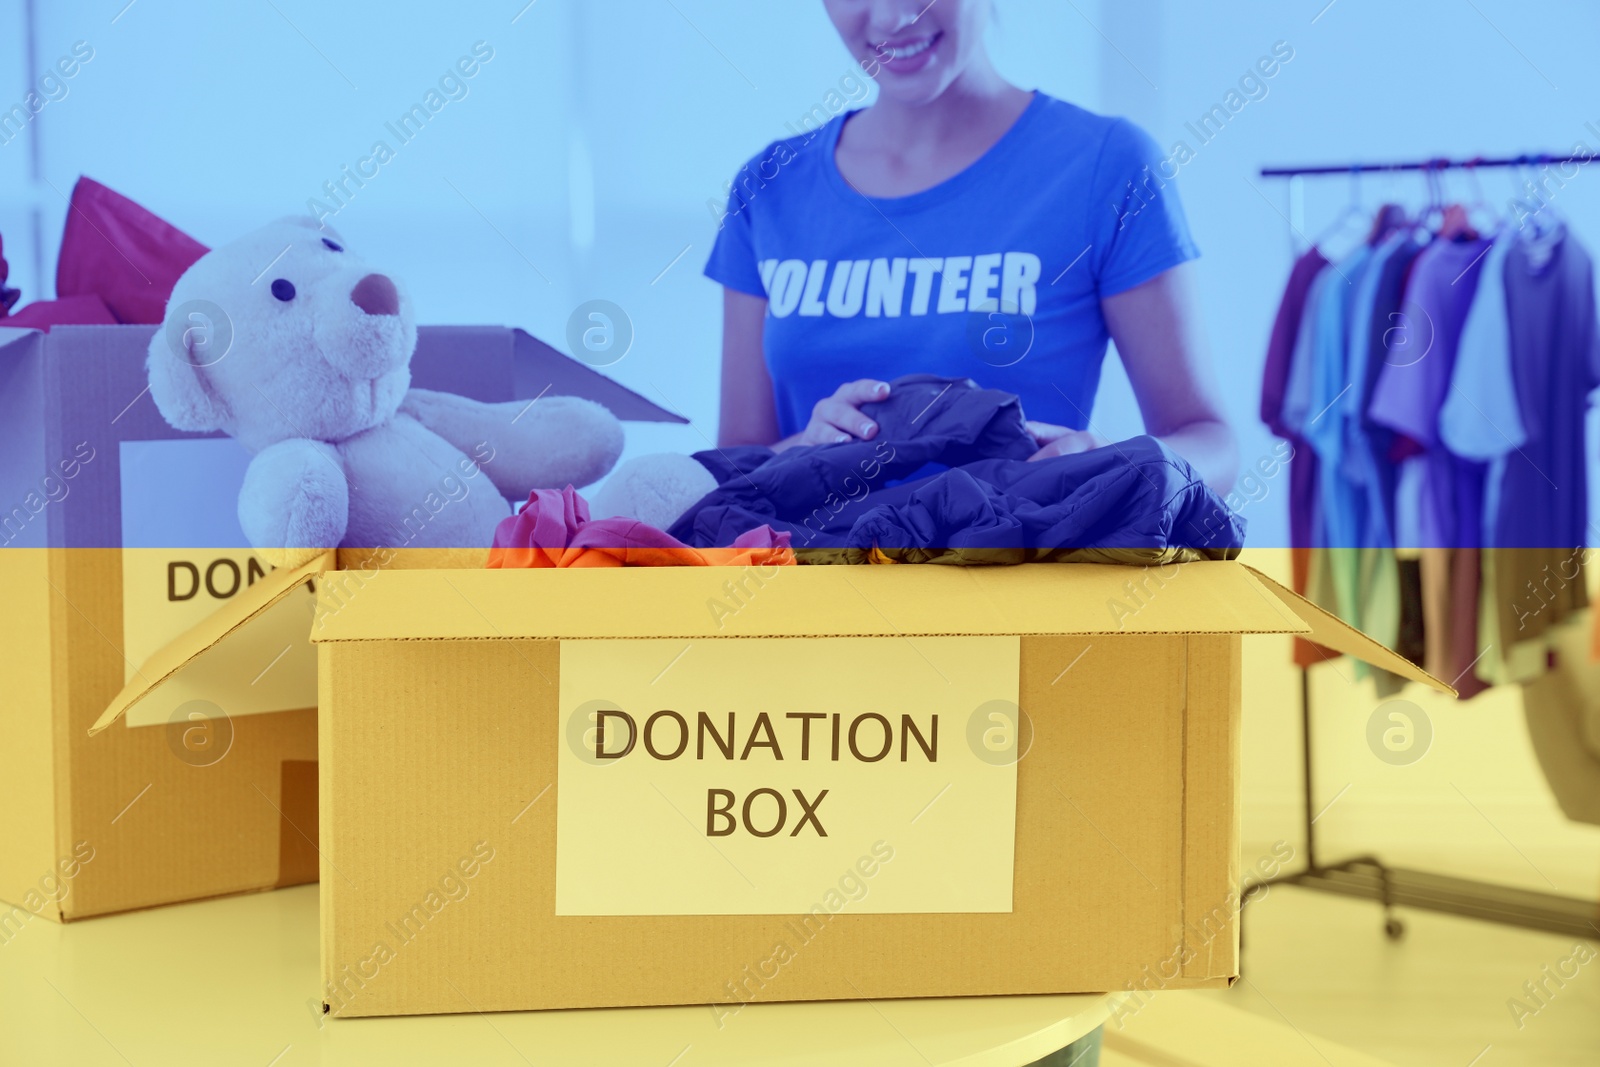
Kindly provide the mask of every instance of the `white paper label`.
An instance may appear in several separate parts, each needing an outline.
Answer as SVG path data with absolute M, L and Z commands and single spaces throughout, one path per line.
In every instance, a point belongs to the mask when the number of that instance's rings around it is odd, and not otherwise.
M 148 657 L 244 590 L 270 570 L 250 549 L 235 547 L 246 543 L 236 517 L 237 494 L 250 458 L 240 445 L 227 439 L 126 442 L 121 445 L 123 630 L 126 679 L 133 680 Z M 129 727 L 225 716 L 229 717 L 314 707 L 317 701 L 316 655 L 309 636 L 314 601 L 310 589 L 304 586 L 201 655 L 125 715 Z
M 558 915 L 629 915 L 1007 912 L 1011 910 L 1016 807 L 1016 758 L 990 735 L 1018 699 L 1019 638 L 973 636 L 916 638 L 760 638 L 729 640 L 568 640 L 561 643 L 555 906 Z

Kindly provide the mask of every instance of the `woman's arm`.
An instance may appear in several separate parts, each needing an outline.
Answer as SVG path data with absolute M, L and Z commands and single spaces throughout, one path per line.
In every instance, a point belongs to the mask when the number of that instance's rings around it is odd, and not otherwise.
M 1187 266 L 1180 266 L 1132 289 L 1102 300 L 1102 309 L 1139 404 L 1147 433 L 1159 438 L 1193 465 L 1207 484 L 1220 493 L 1230 492 L 1237 476 L 1238 458 L 1235 436 L 1222 417 L 1212 375 L 1195 336 L 1191 280 Z M 1084 451 L 1109 444 L 1095 432 L 1030 423 L 1030 429 L 1044 446 L 1034 459 Z
M 1191 269 L 1183 264 L 1125 292 L 1103 299 L 1102 310 L 1132 385 L 1147 430 L 1189 461 L 1216 492 L 1225 494 L 1233 489 L 1239 462 L 1236 437 L 1222 416 L 1215 379 L 1197 336 Z
M 729 288 L 724 288 L 722 360 L 718 446 L 758 445 L 771 446 L 778 440 L 778 423 L 771 382 L 763 357 L 763 333 L 767 304 L 766 299 Z
M 869 378 L 841 385 L 833 395 L 818 402 L 804 431 L 778 442 L 779 428 L 772 385 L 763 356 L 763 333 L 767 304 L 765 299 L 725 287 L 722 366 L 718 444 L 723 447 L 751 444 L 769 446 L 778 451 L 800 444 L 813 445 L 830 444 L 856 438 L 871 439 L 878 427 L 858 410 L 858 405 L 887 397 L 889 385 Z

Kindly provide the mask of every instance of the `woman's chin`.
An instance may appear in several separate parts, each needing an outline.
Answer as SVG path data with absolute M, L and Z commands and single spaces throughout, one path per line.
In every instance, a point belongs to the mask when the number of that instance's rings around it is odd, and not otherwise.
M 890 100 L 902 107 L 920 107 L 931 103 L 941 95 L 946 87 L 937 70 L 928 69 L 909 76 L 879 75 L 879 100 Z

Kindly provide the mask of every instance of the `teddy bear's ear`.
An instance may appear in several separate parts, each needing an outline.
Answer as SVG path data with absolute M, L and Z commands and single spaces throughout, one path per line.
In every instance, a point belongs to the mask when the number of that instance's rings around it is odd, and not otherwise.
M 175 429 L 197 432 L 211 432 L 222 428 L 223 413 L 218 402 L 202 378 L 200 370 L 191 361 L 172 351 L 169 346 L 165 330 L 158 330 L 152 340 L 148 351 L 147 366 L 150 393 L 164 419 Z
M 286 224 L 300 226 L 318 232 L 342 243 L 343 239 L 337 231 L 325 222 L 319 222 L 315 219 L 304 214 L 285 216 L 275 220 L 277 224 Z

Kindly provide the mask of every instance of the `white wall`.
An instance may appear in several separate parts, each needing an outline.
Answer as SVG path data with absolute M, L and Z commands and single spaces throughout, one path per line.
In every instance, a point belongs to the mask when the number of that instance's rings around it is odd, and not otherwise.
M 1600 151 L 1600 100 L 1600 70 L 1592 56 L 1600 31 L 1600 6 L 1581 0 L 1550 0 L 1532 9 L 1513 0 L 1406 0 L 1237 0 L 1227 5 L 1174 0 L 1118 0 L 1108 5 L 1102 56 L 1102 107 L 1140 120 L 1165 148 L 1183 140 L 1195 153 L 1176 181 L 1204 257 L 1199 275 L 1205 323 L 1230 414 L 1242 435 L 1245 462 L 1267 455 L 1273 442 L 1256 416 L 1266 339 L 1291 259 L 1287 183 L 1259 179 L 1263 165 L 1503 156 L 1571 149 L 1579 139 Z M 1266 98 L 1250 103 L 1207 145 L 1186 128 L 1214 106 L 1277 41 L 1287 42 L 1296 55 L 1267 86 Z M 1600 167 L 1587 169 L 1553 200 L 1592 247 L 1600 247 Z M 1350 181 L 1342 177 L 1307 181 L 1307 235 L 1317 237 L 1350 199 Z M 1285 545 L 1283 489 L 1248 510 L 1253 545 Z M 1361 182 L 1369 206 L 1391 197 L 1415 206 L 1424 201 L 1424 182 L 1416 175 Z M 1512 192 L 1511 171 L 1487 171 L 1480 176 L 1486 195 L 1504 205 Z M 1108 388 L 1100 419 L 1112 423 L 1129 411 Z M 1449 176 L 1447 188 L 1456 199 L 1476 199 L 1471 183 L 1459 173 Z
M 49 63 L 83 39 L 96 54 L 39 116 L 43 181 L 28 182 L 24 139 L 0 146 L 0 226 L 25 300 L 49 293 L 67 194 L 79 174 L 92 175 L 211 245 L 305 205 L 384 138 L 396 153 L 331 221 L 356 249 L 409 282 L 424 322 L 517 324 L 564 348 L 567 316 L 582 301 L 603 297 L 623 306 L 635 323 L 635 347 L 607 373 L 694 420 L 690 428 L 630 426 L 631 450 L 700 449 L 714 438 L 721 292 L 699 275 L 715 231 L 708 205 L 742 162 L 839 87 L 852 65 L 817 2 L 758 8 L 744 0 L 517 0 L 475 5 L 324 4 L 303 0 L 221 7 L 196 0 L 139 3 L 36 0 L 40 62 Z M 1003 67 L 1020 82 L 1093 105 L 1098 39 L 1069 5 L 1006 3 L 993 41 Z M 385 129 L 481 39 L 495 55 L 411 142 L 402 146 Z M 0 101 L 21 97 L 23 0 L 0 0 Z M 31 269 L 30 212 L 42 217 L 44 279 Z

